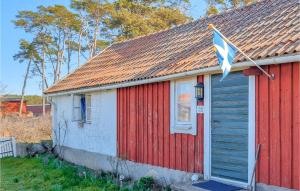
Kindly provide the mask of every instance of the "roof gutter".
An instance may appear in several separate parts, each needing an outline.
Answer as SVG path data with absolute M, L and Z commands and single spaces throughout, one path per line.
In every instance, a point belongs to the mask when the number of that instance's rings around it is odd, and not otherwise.
M 107 85 L 94 87 L 77 89 L 78 90 L 63 91 L 55 93 L 44 94 L 47 96 L 57 96 L 69 94 L 92 92 L 102 90 L 114 89 L 119 88 L 128 87 L 138 85 L 158 82 L 162 81 L 166 81 L 174 79 L 179 78 L 198 75 L 205 74 L 220 72 L 221 71 L 219 66 L 212 66 L 214 67 L 203 68 L 201 69 L 184 72 L 158 77 L 148 79 L 125 82 L 115 84 L 111 85 Z M 300 60 L 300 53 L 295 54 L 282 56 L 266 58 L 267 59 L 255 60 L 255 62 L 259 65 L 269 65 L 286 63 L 295 62 L 299 62 Z M 250 67 L 255 65 L 253 63 L 249 61 L 244 61 L 246 62 L 240 62 L 232 65 L 232 70 L 242 69 L 245 68 Z

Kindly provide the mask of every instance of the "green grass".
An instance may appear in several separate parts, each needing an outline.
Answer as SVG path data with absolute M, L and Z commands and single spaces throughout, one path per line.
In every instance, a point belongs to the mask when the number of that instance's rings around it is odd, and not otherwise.
M 116 178 L 113 174 L 100 171 L 93 171 L 84 167 L 75 165 L 55 159 L 52 155 L 42 155 L 42 156 L 31 158 L 12 158 L 12 157 L 0 159 L 0 191 L 21 191 L 25 190 L 36 191 L 59 191 L 63 190 L 70 191 L 133 191 L 169 190 L 169 188 L 163 188 L 158 185 L 155 185 L 153 178 L 149 177 L 144 177 L 139 180 L 134 182 L 125 182 L 122 188 L 115 184 Z
M 1 166 L 0 170 L 1 174 L 0 185 L 0 190 L 11 191 L 17 190 L 20 191 L 24 190 L 51 191 L 69 190 L 76 191 L 83 190 L 87 191 L 102 190 L 112 191 L 119 190 L 123 190 L 113 183 L 113 179 L 106 173 L 99 173 L 99 175 L 85 168 L 76 166 L 47 156 L 42 157 L 28 158 L 8 158 L 0 159 Z

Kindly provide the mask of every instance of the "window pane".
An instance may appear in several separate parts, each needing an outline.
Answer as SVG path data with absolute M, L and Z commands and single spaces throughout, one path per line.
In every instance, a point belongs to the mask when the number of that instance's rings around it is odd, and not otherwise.
M 90 121 L 91 119 L 91 95 L 85 95 L 86 105 L 86 121 Z
M 191 109 L 192 99 L 193 93 L 192 95 L 193 87 L 188 83 L 184 82 L 182 83 L 177 83 L 176 89 L 177 94 L 176 99 L 177 105 L 177 121 L 180 122 L 191 122 Z
M 87 121 L 91 121 L 91 108 L 87 108 L 87 113 L 86 117 Z
M 86 107 L 91 107 L 91 95 L 86 95 Z
M 74 95 L 73 98 L 73 107 L 80 107 L 80 102 L 81 96 L 79 95 Z
M 73 115 L 74 118 L 72 119 L 75 121 L 80 121 L 81 119 L 81 111 L 80 107 L 74 107 L 73 110 L 74 114 Z

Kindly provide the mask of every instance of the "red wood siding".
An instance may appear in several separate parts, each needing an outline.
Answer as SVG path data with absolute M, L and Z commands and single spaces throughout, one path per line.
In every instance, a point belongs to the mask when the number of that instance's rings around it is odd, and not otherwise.
M 273 65 L 265 67 L 266 70 L 275 74 L 275 80 L 268 80 L 266 76 L 264 75 L 257 76 L 256 81 L 256 142 L 262 145 L 258 164 L 257 175 L 257 181 L 268 184 L 290 188 L 299 189 L 300 170 L 299 166 L 300 146 L 299 148 L 300 104 L 300 79 L 299 75 L 300 67 L 300 63 L 286 63 L 288 64 Z
M 198 172 L 202 173 L 203 169 L 203 115 L 198 115 L 198 129 L 197 136 L 182 134 L 170 134 L 170 82 L 162 82 L 158 83 L 155 83 L 117 89 L 117 101 L 118 131 L 117 135 L 118 143 L 118 155 L 125 159 L 141 163 L 145 163 L 157 166 L 192 172 Z M 198 81 L 203 81 L 203 76 L 198 77 Z
M 137 162 L 192 172 L 203 172 L 203 114 L 197 116 L 197 136 L 182 134 L 170 134 L 170 82 L 156 83 L 118 89 L 118 155 L 123 158 Z M 262 145 L 260 156 L 257 166 L 257 182 L 290 188 L 299 189 L 300 170 L 299 166 L 300 148 L 299 149 L 300 130 L 300 63 L 288 63 L 286 64 L 266 66 L 265 69 L 271 73 L 275 73 L 275 80 L 268 80 L 265 75 L 260 75 L 256 77 L 256 143 Z M 198 81 L 203 82 L 203 76 L 198 76 Z M 199 106 L 204 103 L 198 103 Z

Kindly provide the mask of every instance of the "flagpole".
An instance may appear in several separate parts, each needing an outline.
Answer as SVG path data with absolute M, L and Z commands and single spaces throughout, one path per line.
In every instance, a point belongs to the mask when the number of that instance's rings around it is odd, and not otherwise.
M 272 80 L 276 79 L 275 78 L 274 74 L 269 75 L 271 74 L 269 74 L 260 66 L 246 54 L 240 49 L 235 45 L 227 38 L 217 29 L 215 28 L 213 24 L 209 24 L 208 27 L 211 29 L 213 29 L 218 32 L 221 37 L 228 43 L 236 49 L 250 61 L 254 64 L 267 76 Z

